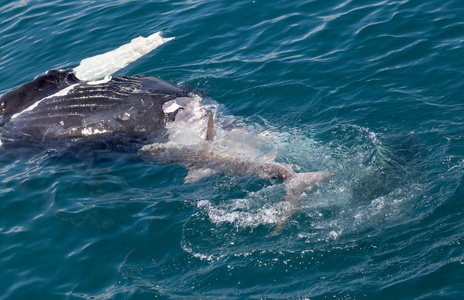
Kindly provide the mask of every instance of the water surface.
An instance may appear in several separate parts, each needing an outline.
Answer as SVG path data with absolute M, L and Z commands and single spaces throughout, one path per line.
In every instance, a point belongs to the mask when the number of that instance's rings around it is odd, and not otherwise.
M 463 162 L 464 25 L 462 3 L 456 0 L 404 1 L 198 1 L 61 1 L 23 0 L 0 4 L 0 93 L 4 93 L 50 69 L 76 67 L 82 59 L 112 50 L 141 35 L 145 37 L 159 30 L 176 38 L 118 72 L 118 75 L 149 75 L 200 88 L 204 101 L 217 107 L 219 117 L 249 131 L 242 141 L 265 153 L 279 151 L 276 161 L 298 165 L 304 171 L 329 170 L 337 174 L 332 180 L 307 193 L 279 235 L 274 235 L 275 224 L 288 207 L 281 182 L 219 174 L 191 184 L 183 184 L 187 171 L 180 166 L 144 162 L 133 151 L 94 149 L 76 151 L 20 149 L 0 156 L 0 299 L 183 299 L 245 299 L 327 299 L 458 298 L 464 293 Z

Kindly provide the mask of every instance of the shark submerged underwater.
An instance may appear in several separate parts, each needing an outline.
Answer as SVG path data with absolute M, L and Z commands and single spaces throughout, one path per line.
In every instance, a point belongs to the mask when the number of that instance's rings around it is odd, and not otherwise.
M 230 154 L 217 148 L 212 145 L 213 133 L 213 114 L 209 113 L 206 141 L 187 146 L 178 144 L 173 142 L 159 143 L 147 145 L 143 146 L 139 151 L 144 159 L 149 160 L 154 160 L 162 164 L 180 164 L 189 169 L 185 182 L 190 183 L 200 180 L 215 173 L 225 173 L 237 175 L 257 175 L 263 179 L 268 179 L 275 178 L 283 180 L 286 188 L 287 196 L 297 196 L 308 190 L 318 183 L 325 181 L 335 175 L 325 171 L 301 173 L 297 173 L 292 169 L 295 167 L 275 162 L 276 152 L 269 156 L 256 159 Z
M 143 146 L 138 151 L 142 159 L 153 161 L 159 164 L 180 164 L 189 170 L 184 182 L 191 183 L 217 173 L 223 173 L 237 175 L 256 175 L 263 179 L 277 178 L 284 182 L 286 193 L 285 199 L 293 204 L 298 203 L 299 196 L 316 185 L 331 178 L 334 174 L 324 171 L 299 173 L 295 171 L 295 167 L 274 161 L 278 153 L 258 157 L 232 151 L 225 145 L 215 139 L 215 130 L 228 131 L 215 125 L 212 109 L 202 104 L 200 97 L 191 92 L 191 88 L 168 82 L 152 76 L 110 76 L 115 72 L 173 38 L 163 38 L 158 32 L 146 38 L 139 37 L 113 51 L 83 60 L 77 68 L 65 70 L 52 70 L 17 88 L 4 94 L 0 99 L 0 137 L 3 147 L 28 143 L 43 144 L 49 147 L 58 144 L 68 144 L 74 142 L 98 140 L 109 140 L 116 142 L 135 141 Z M 178 140 L 187 126 L 191 130 L 188 142 Z M 187 124 L 184 128 L 178 124 Z M 282 227 L 281 221 L 276 227 Z

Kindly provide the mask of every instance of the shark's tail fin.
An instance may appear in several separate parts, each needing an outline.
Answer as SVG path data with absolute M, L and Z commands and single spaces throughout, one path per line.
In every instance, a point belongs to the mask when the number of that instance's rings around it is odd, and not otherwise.
M 285 185 L 287 193 L 285 200 L 291 204 L 291 206 L 284 214 L 281 219 L 277 222 L 273 235 L 278 235 L 282 233 L 282 229 L 284 225 L 286 220 L 291 217 L 295 209 L 297 209 L 301 204 L 302 199 L 300 195 L 307 190 L 309 190 L 315 185 L 320 182 L 324 182 L 334 176 L 335 174 L 323 171 L 321 172 L 295 173 L 293 177 L 286 180 Z
M 285 183 L 287 194 L 287 196 L 298 196 L 307 190 L 309 190 L 315 185 L 320 182 L 324 182 L 334 176 L 335 174 L 324 171 L 319 172 L 295 173 L 295 176 L 287 180 Z

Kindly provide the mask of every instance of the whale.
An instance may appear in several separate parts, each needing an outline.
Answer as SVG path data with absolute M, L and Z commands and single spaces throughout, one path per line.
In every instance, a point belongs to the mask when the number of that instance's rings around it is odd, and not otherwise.
M 163 129 L 169 120 L 174 120 L 176 114 L 180 108 L 168 113 L 163 110 L 163 106 L 166 102 L 180 98 L 189 99 L 189 89 L 152 76 L 107 76 L 103 79 L 98 81 L 82 81 L 77 78 L 72 69 L 66 70 L 51 70 L 29 82 L 7 93 L 0 98 L 0 131 L 3 144 L 12 141 L 26 143 L 49 143 L 55 141 L 97 139 L 123 140 L 128 139 L 147 139 L 156 135 Z
M 23 145 L 38 145 L 55 146 L 80 141 L 106 141 L 119 142 L 152 140 L 158 136 L 163 136 L 162 132 L 167 122 L 173 119 L 180 108 L 166 112 L 162 109 L 164 103 L 177 98 L 189 98 L 190 89 L 152 76 L 111 76 L 117 71 L 149 53 L 161 45 L 175 38 L 163 38 L 160 31 L 145 37 L 140 36 L 114 50 L 82 60 L 78 66 L 72 69 L 51 70 L 37 76 L 32 80 L 0 96 L 0 143 L 3 147 Z

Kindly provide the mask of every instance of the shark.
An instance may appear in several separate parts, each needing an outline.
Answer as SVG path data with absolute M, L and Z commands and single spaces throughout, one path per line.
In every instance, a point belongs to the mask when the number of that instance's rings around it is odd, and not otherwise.
M 292 200 L 296 197 L 311 189 L 316 185 L 333 177 L 334 174 L 326 171 L 306 172 L 299 173 L 294 170 L 298 167 L 281 163 L 275 161 L 278 152 L 259 158 L 249 157 L 245 155 L 238 155 L 224 150 L 214 144 L 213 112 L 210 112 L 207 124 L 206 137 L 204 141 L 197 143 L 186 145 L 181 144 L 170 141 L 165 143 L 156 143 L 143 146 L 139 151 L 141 157 L 145 160 L 153 160 L 160 164 L 179 164 L 185 167 L 189 170 L 184 183 L 192 183 L 217 173 L 222 173 L 236 175 L 255 175 L 262 179 L 279 179 L 284 182 L 288 201 Z
M 278 179 L 283 181 L 286 193 L 285 200 L 290 206 L 275 224 L 272 236 L 280 235 L 286 222 L 301 205 L 305 193 L 320 184 L 331 179 L 335 174 L 326 171 L 306 172 L 295 172 L 299 169 L 297 166 L 276 162 L 278 151 L 259 158 L 230 151 L 221 145 L 214 142 L 213 113 L 210 112 L 207 123 L 205 139 L 191 144 L 182 144 L 172 140 L 164 143 L 156 143 L 145 145 L 138 151 L 142 159 L 149 161 L 154 161 L 158 164 L 177 164 L 187 168 L 188 172 L 184 180 L 185 183 L 193 183 L 218 173 L 240 176 L 256 176 L 262 179 Z

